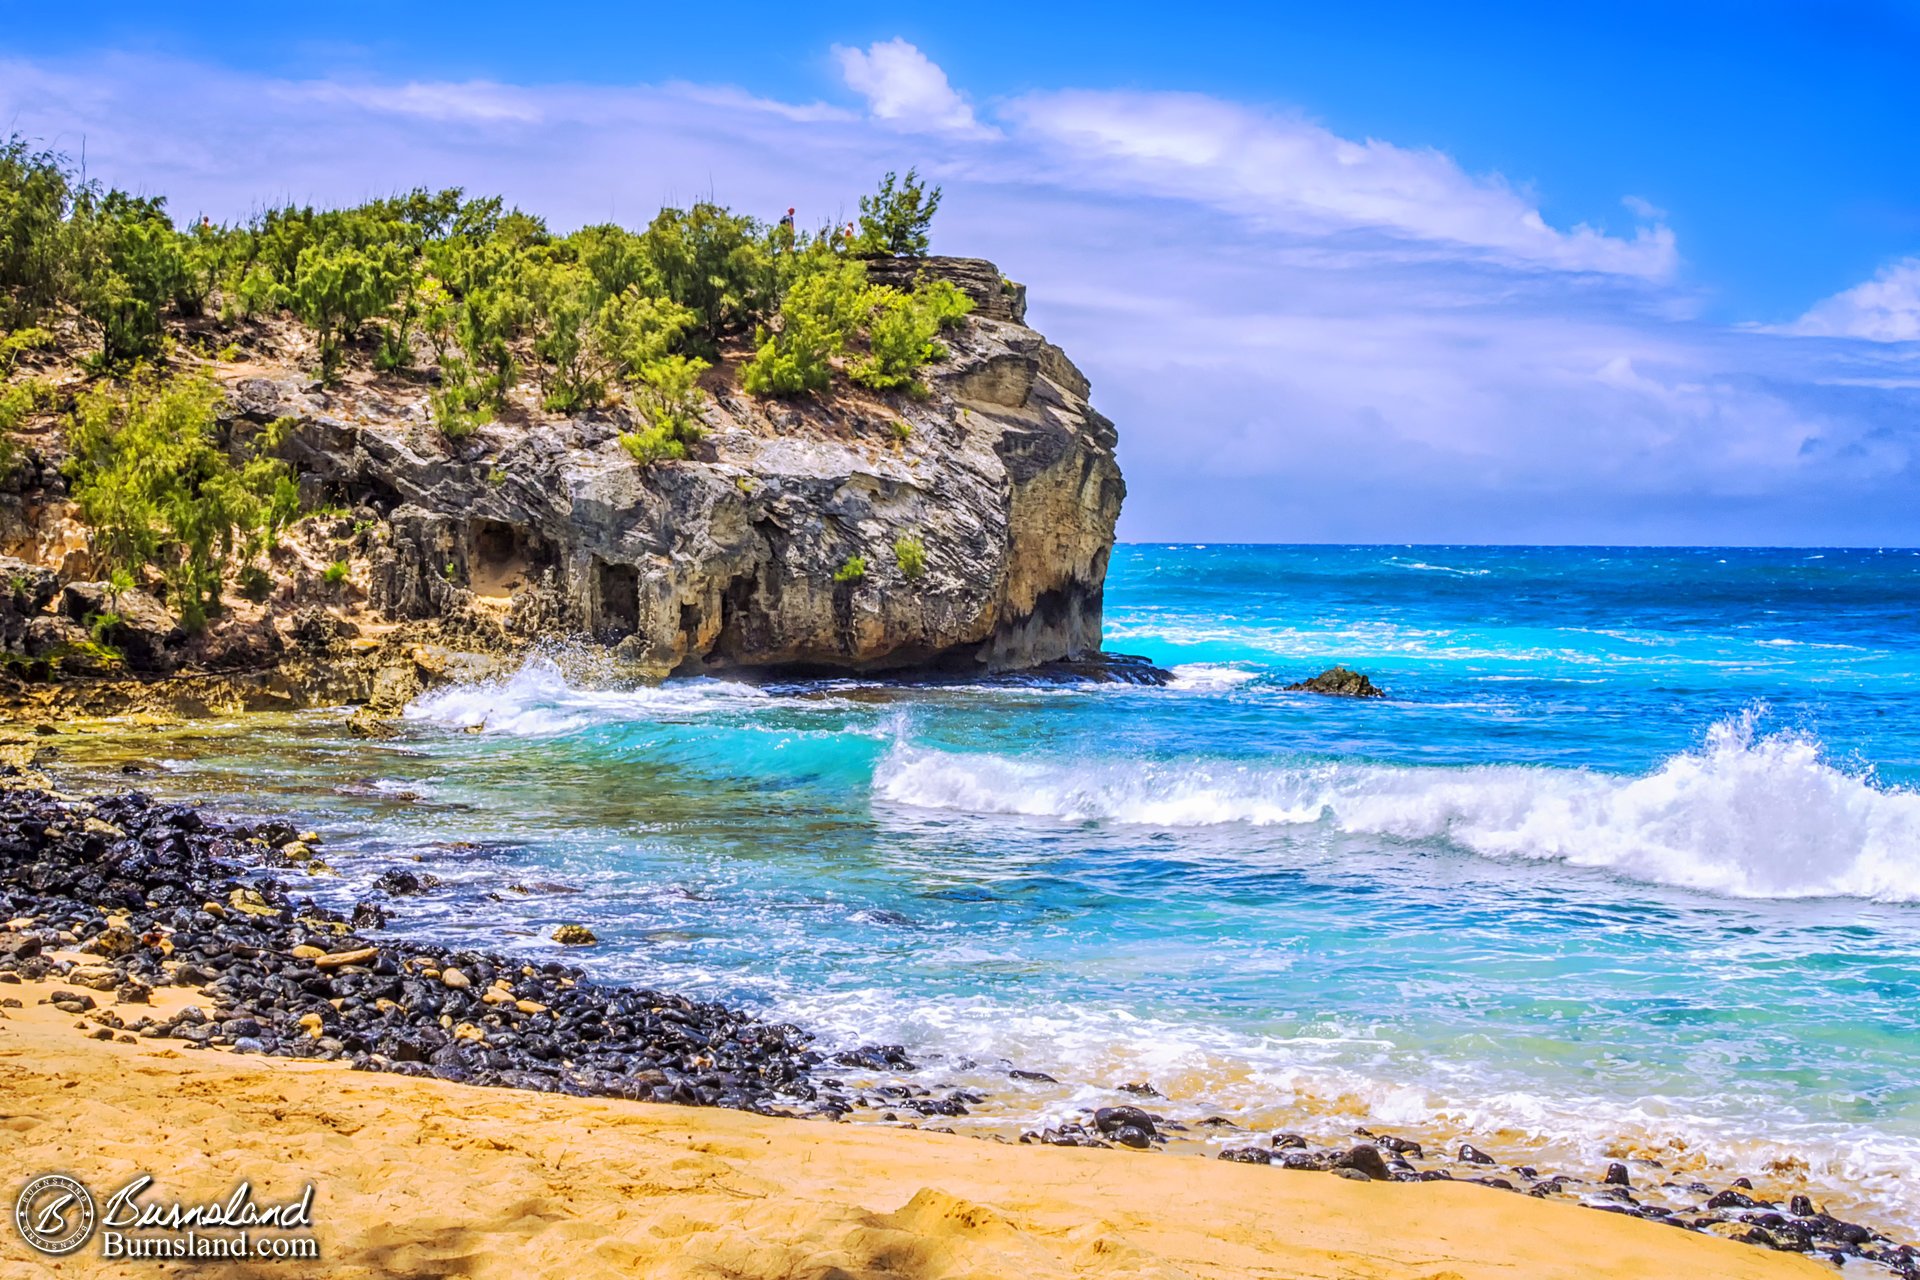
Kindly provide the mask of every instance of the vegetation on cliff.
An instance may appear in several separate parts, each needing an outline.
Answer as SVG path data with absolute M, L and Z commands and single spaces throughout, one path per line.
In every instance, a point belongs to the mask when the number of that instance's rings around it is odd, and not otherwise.
M 606 223 L 562 235 L 502 199 L 423 189 L 346 208 L 276 207 L 240 224 L 174 226 L 162 197 L 137 197 L 81 177 L 66 159 L 15 136 L 0 145 L 0 482 L 22 462 L 14 432 L 34 417 L 61 423 L 67 491 L 91 530 L 95 563 L 118 584 L 150 583 L 192 632 L 220 611 L 223 584 L 260 585 L 262 559 L 300 512 L 298 489 L 271 431 L 237 437 L 222 419 L 223 391 L 205 372 L 215 361 L 240 359 L 268 333 L 289 334 L 324 384 L 359 370 L 417 380 L 441 433 L 457 442 L 501 411 L 524 382 L 549 413 L 568 414 L 619 404 L 629 412 L 620 443 L 641 466 L 682 458 L 702 437 L 709 393 L 724 376 L 755 396 L 785 397 L 825 392 L 837 376 L 864 388 L 923 394 L 918 371 L 947 354 L 937 336 L 972 310 L 972 300 L 946 280 L 917 280 L 908 288 L 870 282 L 868 257 L 923 255 L 941 191 L 890 173 L 861 204 L 859 223 L 808 232 L 706 203 L 663 211 L 638 231 Z
M 540 218 L 458 189 L 416 191 L 343 209 L 276 208 L 235 226 L 202 221 L 176 230 L 162 197 L 136 197 L 79 177 L 66 159 L 15 137 L 0 146 L 0 333 L 55 330 L 88 346 L 96 370 L 116 370 L 169 353 L 168 320 L 211 318 L 215 329 L 262 317 L 291 316 L 311 333 L 319 376 L 332 380 L 357 356 L 383 371 L 432 366 L 437 371 L 436 416 L 446 434 L 458 438 L 505 405 L 508 391 L 525 376 L 537 382 L 546 408 L 568 413 L 628 397 L 639 407 L 663 457 L 697 437 L 697 381 L 728 346 L 753 338 L 742 381 L 754 394 L 793 395 L 825 389 L 841 356 L 851 379 L 874 388 L 913 387 L 919 367 L 943 354 L 934 334 L 971 308 L 951 284 L 921 284 L 908 291 L 867 283 L 862 257 L 924 254 L 941 191 L 890 173 L 862 203 L 859 224 L 802 232 L 788 218 L 774 225 L 708 202 L 662 211 L 641 231 L 606 223 L 558 236 Z

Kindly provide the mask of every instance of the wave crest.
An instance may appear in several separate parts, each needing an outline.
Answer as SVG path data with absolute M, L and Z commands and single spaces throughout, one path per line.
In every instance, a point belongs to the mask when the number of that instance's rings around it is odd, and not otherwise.
M 1605 869 L 1640 880 L 1738 897 L 1856 897 L 1898 902 L 1920 901 L 1920 793 L 1886 787 L 1827 762 L 1817 740 L 1799 733 L 1758 734 L 1752 715 L 1714 725 L 1701 749 L 1672 756 L 1642 777 L 1533 766 L 1405 767 L 1336 763 L 1286 766 L 1104 760 L 1084 764 L 895 747 L 877 771 L 874 794 L 885 801 L 922 808 L 1168 827 L 1329 823 L 1345 832 L 1414 840 L 1440 840 L 1487 858 L 1552 860 Z

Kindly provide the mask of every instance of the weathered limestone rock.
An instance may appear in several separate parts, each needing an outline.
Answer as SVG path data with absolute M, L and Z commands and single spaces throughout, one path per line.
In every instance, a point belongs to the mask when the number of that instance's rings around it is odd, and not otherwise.
M 633 421 L 621 406 L 558 420 L 512 416 L 455 445 L 443 440 L 416 403 L 356 404 L 349 415 L 301 379 L 244 379 L 230 389 L 236 411 L 255 422 L 295 418 L 287 453 L 306 477 L 342 505 L 376 511 L 368 604 L 391 619 L 440 619 L 482 637 L 568 633 L 594 637 L 655 673 L 757 668 L 802 671 L 905 669 L 1004 670 L 1087 656 L 1099 650 L 1103 584 L 1124 487 L 1114 456 L 1115 430 L 1088 402 L 1088 382 L 1059 349 L 1019 322 L 1025 299 L 991 264 L 962 258 L 870 262 L 873 278 L 940 272 L 976 297 L 980 310 L 945 339 L 951 356 L 926 370 L 925 399 L 842 386 L 818 400 L 761 401 L 722 387 L 707 413 L 708 436 L 688 460 L 640 468 L 617 442 Z M 924 572 L 902 570 L 897 544 L 924 548 Z M 834 579 L 853 556 L 865 559 L 866 575 L 852 582 Z
M 116 594 L 107 582 L 68 582 L 61 591 L 60 612 L 84 626 L 92 626 L 95 620 L 113 619 L 102 627 L 102 640 L 121 653 L 129 669 L 144 672 L 170 671 L 176 660 L 171 650 L 186 637 L 178 622 L 166 608 L 145 592 L 134 588 Z
M 984 259 L 936 256 L 921 258 L 866 258 L 867 278 L 872 283 L 909 291 L 924 277 L 947 279 L 973 299 L 977 316 L 1019 324 L 1025 324 L 1026 287 L 1005 278 L 996 265 Z

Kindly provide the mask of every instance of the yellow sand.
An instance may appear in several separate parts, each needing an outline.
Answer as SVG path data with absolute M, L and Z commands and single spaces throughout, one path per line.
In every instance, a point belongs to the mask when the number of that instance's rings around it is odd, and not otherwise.
M 570 1278 L 600 1276 L 871 1280 L 1022 1280 L 1052 1277 L 1299 1277 L 1541 1280 L 1628 1277 L 1833 1277 L 1829 1266 L 1623 1217 L 1466 1184 L 1379 1184 L 1160 1154 L 1021 1147 L 941 1134 L 765 1118 L 736 1112 L 565 1098 L 353 1072 L 336 1066 L 88 1039 L 72 1018 L 37 1002 L 51 987 L 3 985 L 25 1008 L 0 1011 L 0 1128 L 6 1218 L 17 1187 L 39 1171 L 68 1171 L 102 1193 L 150 1171 L 171 1199 L 222 1199 L 244 1177 L 262 1200 L 290 1198 L 312 1180 L 323 1262 L 187 1263 L 101 1261 L 98 1240 L 58 1264 L 29 1253 L 8 1223 L 0 1223 L 0 1276 L 113 1275 Z

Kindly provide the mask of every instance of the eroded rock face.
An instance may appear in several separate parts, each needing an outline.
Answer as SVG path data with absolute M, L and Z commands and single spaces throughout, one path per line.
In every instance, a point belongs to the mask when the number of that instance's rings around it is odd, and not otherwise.
M 966 263 L 955 282 L 999 299 L 947 337 L 951 357 L 926 371 L 930 394 L 923 400 L 838 386 L 825 400 L 760 401 L 723 388 L 708 412 L 709 435 L 690 460 L 639 468 L 616 441 L 633 423 L 621 407 L 562 420 L 503 420 L 458 445 L 445 442 L 429 423 L 424 396 L 351 404 L 296 378 L 239 380 L 230 390 L 237 411 L 255 422 L 296 418 L 290 457 L 333 500 L 379 513 L 368 604 L 395 619 L 451 618 L 479 611 L 524 634 L 588 634 L 657 673 L 759 668 L 790 670 L 1015 669 L 1098 651 L 1104 579 L 1124 487 L 1114 456 L 1114 427 L 1089 405 L 1087 381 L 1059 349 L 1019 322 L 1024 296 L 1006 290 L 992 264 Z M 914 575 L 907 542 L 924 549 L 924 570 Z

